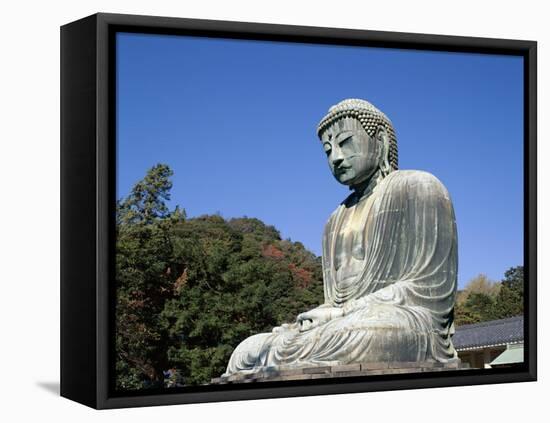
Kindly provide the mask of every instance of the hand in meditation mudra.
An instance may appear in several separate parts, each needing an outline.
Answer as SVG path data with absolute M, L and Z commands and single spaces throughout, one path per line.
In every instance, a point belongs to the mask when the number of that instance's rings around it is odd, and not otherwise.
M 224 377 L 236 373 L 251 373 L 272 367 L 304 367 L 341 365 L 355 363 L 390 362 L 454 361 L 458 357 L 451 341 L 457 274 L 457 232 L 453 207 L 447 190 L 437 178 L 423 171 L 397 170 L 397 142 L 392 124 L 384 114 L 366 100 L 348 99 L 333 106 L 319 124 L 317 131 L 334 177 L 353 191 L 331 215 L 325 227 L 323 238 L 323 253 L 324 304 L 297 316 L 296 322 L 274 328 L 272 332 L 253 335 L 237 346 L 230 359 Z

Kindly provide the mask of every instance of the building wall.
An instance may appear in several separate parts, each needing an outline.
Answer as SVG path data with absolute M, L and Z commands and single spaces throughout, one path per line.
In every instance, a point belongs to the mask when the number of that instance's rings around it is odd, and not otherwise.
M 479 348 L 474 350 L 458 351 L 458 355 L 462 362 L 470 364 L 470 368 L 490 368 L 489 363 L 492 361 L 504 351 L 506 350 L 506 346 L 502 345 L 504 346 Z

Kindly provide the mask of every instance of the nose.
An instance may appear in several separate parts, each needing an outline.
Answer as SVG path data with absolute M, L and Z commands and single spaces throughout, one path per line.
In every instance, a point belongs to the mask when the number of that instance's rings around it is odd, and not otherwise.
M 333 167 L 336 168 L 344 161 L 344 157 L 341 150 L 338 148 L 337 148 L 333 150 L 332 159 L 331 157 Z

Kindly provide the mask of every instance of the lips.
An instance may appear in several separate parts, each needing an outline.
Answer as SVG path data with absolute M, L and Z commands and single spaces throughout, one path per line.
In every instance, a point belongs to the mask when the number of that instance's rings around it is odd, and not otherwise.
M 339 174 L 340 173 L 344 173 L 349 169 L 352 167 L 339 167 L 335 169 L 335 172 Z

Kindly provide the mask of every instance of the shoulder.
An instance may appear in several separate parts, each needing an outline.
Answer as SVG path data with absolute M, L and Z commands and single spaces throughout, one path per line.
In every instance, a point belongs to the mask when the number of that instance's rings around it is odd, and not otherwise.
M 329 229 L 332 225 L 334 221 L 335 221 L 338 214 L 339 214 L 344 203 L 341 203 L 330 215 L 325 225 L 325 229 Z
M 346 197 L 330 215 L 326 222 L 325 227 L 325 231 L 330 230 L 337 219 L 339 214 L 343 212 L 341 211 L 346 208 L 346 205 L 348 201 L 352 196 L 354 194 L 351 194 Z
M 408 185 L 418 184 L 439 185 L 443 186 L 440 180 L 432 174 L 428 172 L 419 170 L 398 170 L 390 173 L 384 180 L 390 183 L 397 184 L 410 184 Z
M 450 200 L 449 194 L 446 188 L 440 180 L 435 176 L 428 172 L 417 170 L 398 170 L 389 174 L 382 182 L 385 192 L 389 194 L 405 194 L 409 197 L 413 195 L 422 195 L 430 197 L 443 197 L 448 200 Z

